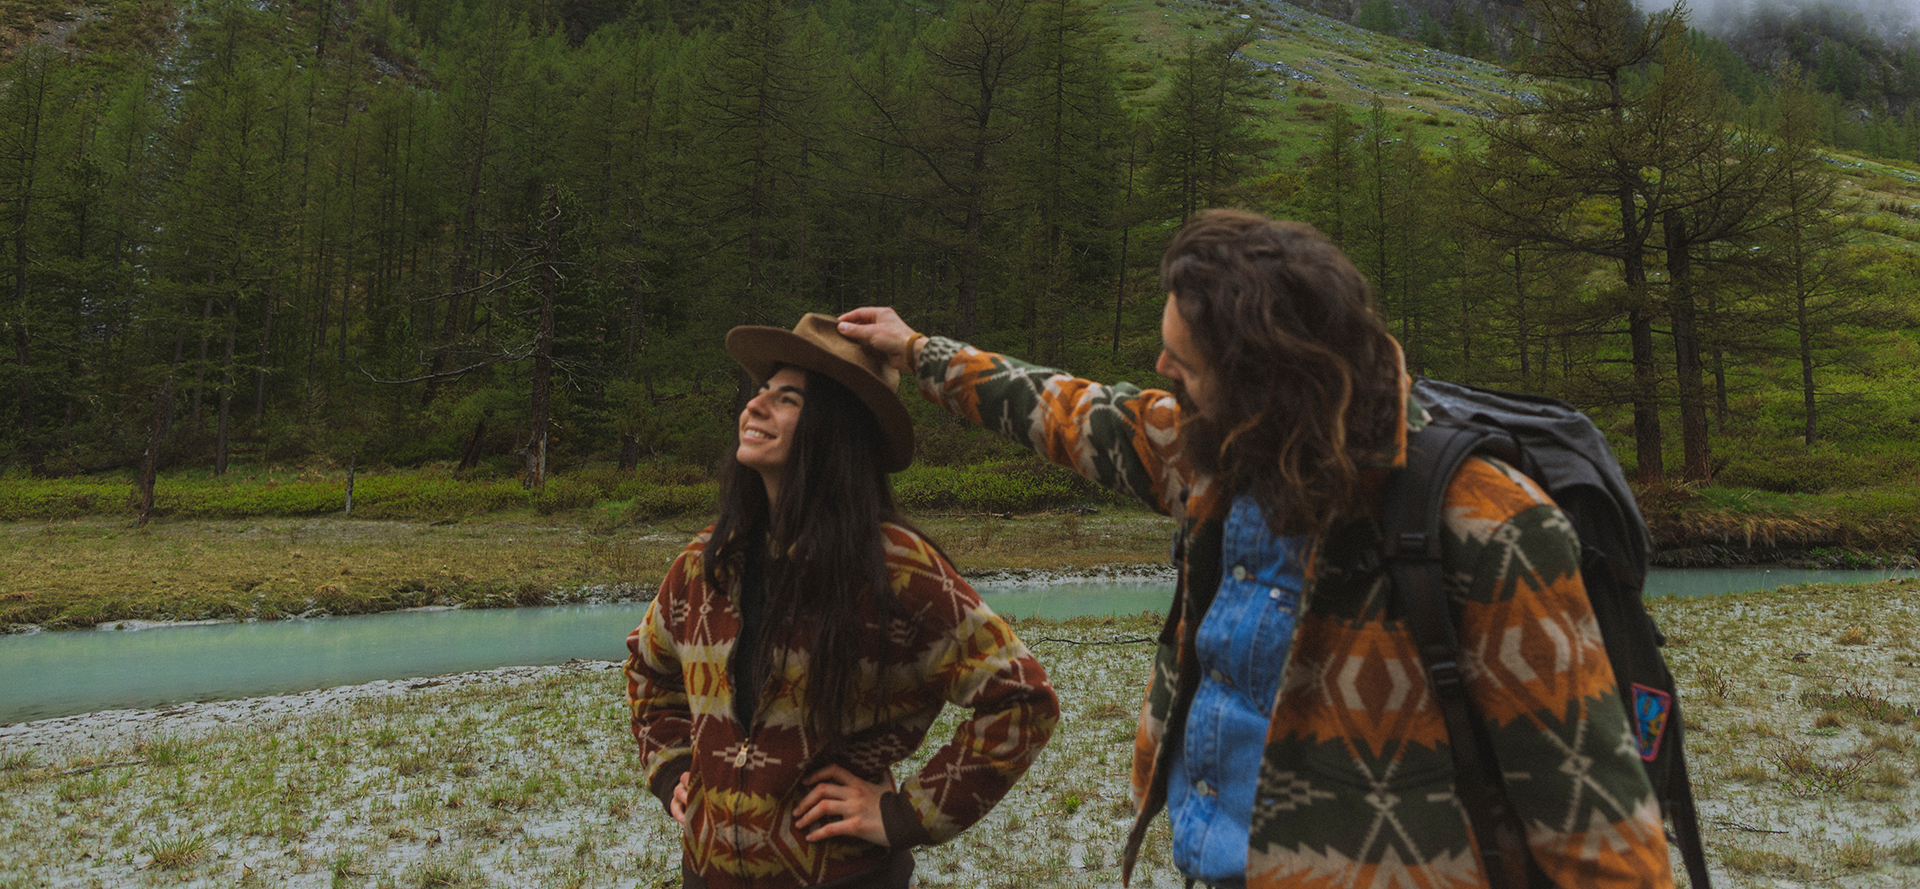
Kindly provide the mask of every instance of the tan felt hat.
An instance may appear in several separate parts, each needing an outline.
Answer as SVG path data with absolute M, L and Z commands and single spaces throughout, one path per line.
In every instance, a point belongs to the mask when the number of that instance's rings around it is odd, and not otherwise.
M 839 334 L 836 317 L 818 313 L 806 313 L 792 331 L 766 326 L 741 326 L 731 329 L 726 336 L 726 349 L 757 381 L 764 382 L 774 373 L 775 364 L 790 365 L 823 373 L 850 389 L 874 414 L 883 435 L 883 459 L 886 472 L 897 472 L 911 464 L 914 450 L 914 436 L 911 418 L 897 392 L 900 373 L 891 367 L 886 358 Z

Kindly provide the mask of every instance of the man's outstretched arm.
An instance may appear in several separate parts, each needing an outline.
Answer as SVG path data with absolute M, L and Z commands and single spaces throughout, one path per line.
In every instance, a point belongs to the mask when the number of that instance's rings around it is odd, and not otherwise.
M 865 307 L 841 315 L 840 331 L 885 357 L 896 367 L 916 378 L 922 395 L 956 416 L 989 429 L 1108 488 L 1140 500 L 1158 512 L 1178 514 L 1198 480 L 1181 450 L 1178 430 L 1180 409 L 1171 393 L 1120 383 L 1102 384 L 942 338 L 929 339 L 911 328 L 889 307 Z

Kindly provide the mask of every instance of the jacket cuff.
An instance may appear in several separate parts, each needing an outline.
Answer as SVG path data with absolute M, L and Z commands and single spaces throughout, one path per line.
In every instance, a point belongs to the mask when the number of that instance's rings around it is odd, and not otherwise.
M 681 776 L 690 770 L 692 762 L 691 757 L 683 757 L 662 765 L 656 772 L 648 789 L 661 803 L 664 807 L 670 807 L 673 793 Z
M 921 845 L 930 845 L 933 841 L 906 796 L 896 791 L 889 791 L 880 797 L 880 810 L 889 848 L 898 851 Z
M 917 356 L 913 356 L 912 362 L 916 384 L 924 393 L 932 386 L 936 391 L 943 383 L 946 376 L 946 368 L 954 355 L 965 347 L 966 343 L 939 336 L 929 336 L 920 346 Z

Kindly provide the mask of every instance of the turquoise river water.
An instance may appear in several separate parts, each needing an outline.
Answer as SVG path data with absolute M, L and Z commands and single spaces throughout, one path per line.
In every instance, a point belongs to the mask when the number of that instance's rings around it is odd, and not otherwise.
M 353 617 L 55 632 L 0 637 L 0 725 L 108 709 L 152 707 L 181 702 L 243 698 L 388 679 L 419 677 L 505 666 L 555 664 L 576 658 L 606 660 L 623 659 L 625 634 L 643 617 L 646 603 L 487 610 L 426 610 Z M 1171 582 L 1065 583 L 1034 587 L 981 587 L 982 595 L 995 610 L 1006 616 L 1056 618 L 1162 612 L 1170 598 Z M 1647 595 L 1701 596 L 1811 582 L 1851 583 L 1920 574 L 1915 571 L 1819 571 L 1785 568 L 1654 570 Z

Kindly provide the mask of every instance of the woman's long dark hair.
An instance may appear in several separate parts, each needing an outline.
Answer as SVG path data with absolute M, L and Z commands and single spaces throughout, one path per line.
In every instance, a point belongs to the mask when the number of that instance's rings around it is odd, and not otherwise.
M 735 684 L 758 690 L 762 704 L 781 692 L 770 683 L 783 676 L 786 651 L 807 651 L 805 703 L 813 729 L 830 744 L 847 730 L 857 704 L 855 683 L 864 647 L 887 644 L 883 634 L 862 634 L 862 605 L 870 599 L 882 621 L 899 609 L 890 588 L 881 527 L 883 520 L 910 527 L 897 513 L 890 480 L 883 467 L 882 434 L 874 415 L 850 390 L 824 374 L 808 370 L 803 405 L 790 443 L 781 496 L 771 507 L 759 473 L 737 461 L 737 439 L 724 458 L 720 475 L 720 511 L 702 569 L 710 588 L 726 591 L 732 579 L 745 576 L 749 559 L 762 559 L 766 595 L 755 638 L 738 638 L 733 662 Z

